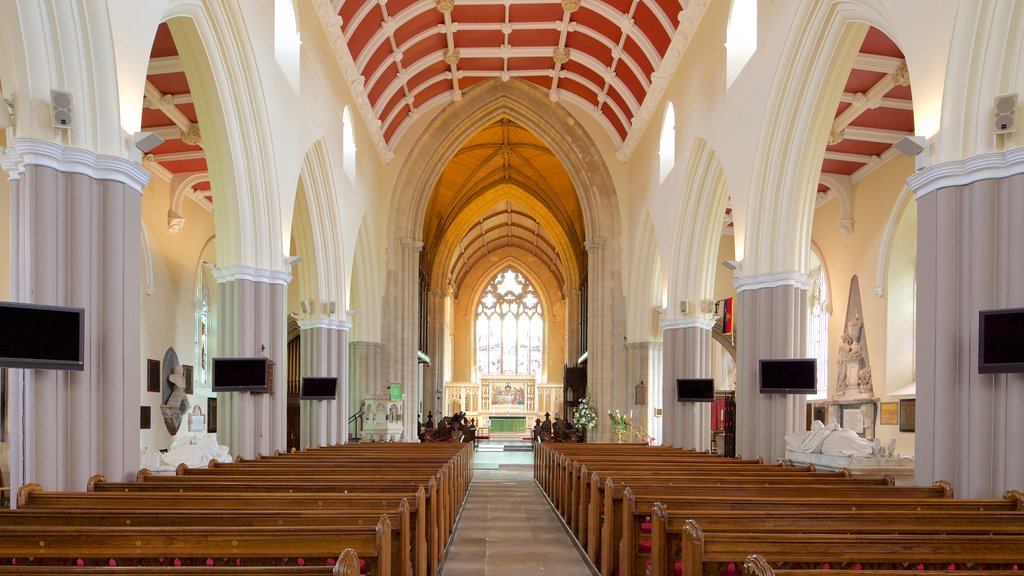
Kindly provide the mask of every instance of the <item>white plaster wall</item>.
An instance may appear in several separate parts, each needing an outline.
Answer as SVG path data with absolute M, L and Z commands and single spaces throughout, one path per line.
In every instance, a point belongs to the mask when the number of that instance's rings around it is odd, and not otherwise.
M 192 307 L 197 269 L 203 248 L 214 233 L 212 214 L 190 199 L 183 200 L 181 213 L 187 222 L 178 234 L 172 233 L 167 226 L 167 212 L 169 205 L 169 189 L 166 180 L 154 178 L 144 190 L 142 198 L 142 219 L 148 238 L 153 271 L 153 293 L 146 295 L 144 276 L 140 287 L 142 307 L 141 328 L 141 348 L 142 364 L 139 368 L 142 404 L 151 407 L 151 430 L 140 430 L 140 448 L 156 450 L 168 448 L 171 440 L 160 413 L 161 394 L 146 392 L 146 359 L 162 360 L 166 349 L 173 346 L 181 364 L 194 366 L 194 379 L 199 369 L 195 356 L 195 327 Z M 188 398 L 191 404 L 199 403 L 204 413 L 207 409 L 205 395 L 199 390 Z M 211 247 L 203 258 L 214 264 L 216 250 Z M 215 284 L 209 283 L 211 301 L 216 293 Z M 212 311 L 208 321 L 213 321 Z

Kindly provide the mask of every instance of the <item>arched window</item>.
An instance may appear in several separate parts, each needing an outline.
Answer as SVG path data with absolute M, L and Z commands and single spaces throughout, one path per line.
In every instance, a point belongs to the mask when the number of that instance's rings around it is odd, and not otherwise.
M 673 167 L 675 162 L 675 140 L 676 136 L 675 129 L 675 121 L 674 108 L 671 102 L 666 105 L 665 115 L 663 121 L 659 144 L 659 183 L 663 183 L 665 179 Z
M 828 388 L 828 321 L 831 311 L 828 296 L 828 285 L 824 267 L 816 250 L 812 248 L 810 258 L 810 274 L 813 280 L 809 297 L 810 302 L 808 339 L 808 347 L 809 355 L 817 359 L 817 393 L 806 397 L 810 400 L 827 399 Z
M 208 374 L 209 364 L 209 292 L 205 276 L 205 272 L 201 264 L 198 271 L 193 304 L 195 327 L 195 353 L 194 357 L 196 365 L 194 372 L 195 383 L 195 389 L 210 391 L 211 387 Z
M 482 375 L 534 375 L 540 372 L 542 364 L 543 340 L 543 311 L 536 289 L 526 277 L 510 266 L 496 275 L 487 285 L 482 294 L 477 307 L 476 331 L 477 345 L 476 349 L 478 373 Z
M 343 110 L 342 117 L 343 139 L 342 143 L 343 147 L 343 163 L 342 167 L 344 172 L 353 183 L 355 180 L 355 168 L 356 146 L 350 107 L 346 106 Z

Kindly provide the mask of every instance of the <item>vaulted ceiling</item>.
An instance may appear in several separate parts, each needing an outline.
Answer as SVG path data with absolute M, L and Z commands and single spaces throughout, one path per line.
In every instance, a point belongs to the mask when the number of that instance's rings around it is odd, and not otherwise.
M 508 253 L 507 249 L 536 261 L 551 270 L 562 290 L 567 278 L 578 278 L 585 234 L 581 207 L 569 176 L 558 159 L 534 134 L 511 120 L 502 119 L 483 129 L 465 143 L 445 168 L 429 200 L 424 222 L 424 253 L 428 270 L 433 270 L 437 281 L 451 285 L 457 294 L 465 278 L 475 266 L 497 252 Z
M 822 166 L 822 176 L 818 191 L 820 201 L 827 199 L 829 191 L 837 186 L 849 188 L 876 168 L 900 153 L 891 146 L 902 138 L 914 134 L 914 120 L 910 77 L 903 54 L 896 44 L 880 30 L 871 27 L 866 35 L 849 75 L 835 115 Z
M 371 130 L 376 130 L 389 151 L 416 115 L 461 98 L 462 91 L 487 78 L 521 78 L 544 87 L 553 101 L 569 100 L 590 111 L 616 143 L 623 144 L 634 130 L 642 130 L 660 96 L 660 91 L 702 15 L 707 0 L 458 0 L 335 0 L 338 16 L 333 22 L 339 28 L 357 77 L 356 92 L 368 100 Z M 678 37 L 672 52 L 668 49 Z
M 164 143 L 149 152 L 144 159 L 147 168 L 170 180 L 172 196 L 177 199 L 171 205 L 180 205 L 181 197 L 188 196 L 209 210 L 213 208 L 213 197 L 199 122 L 189 85 L 178 50 L 167 23 L 162 23 L 158 29 L 151 51 L 146 83 L 141 127 L 143 131 L 153 132 L 163 138 Z M 174 215 L 170 215 L 173 227 Z

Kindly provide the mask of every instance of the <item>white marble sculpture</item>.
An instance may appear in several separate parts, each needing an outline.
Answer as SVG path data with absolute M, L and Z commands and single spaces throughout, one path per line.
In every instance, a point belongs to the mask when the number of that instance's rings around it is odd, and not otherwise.
M 866 333 L 864 329 L 859 291 L 859 284 L 856 274 L 851 280 L 845 329 L 842 335 L 838 353 L 838 365 L 835 397 L 841 399 L 871 398 L 873 394 L 872 372 L 868 355 Z
M 877 438 L 873 442 L 863 439 L 851 430 L 840 428 L 834 421 L 827 425 L 817 420 L 812 423 L 810 431 L 796 432 L 785 436 L 787 452 L 810 454 L 822 454 L 840 456 L 863 456 L 894 457 L 895 438 L 883 446 Z

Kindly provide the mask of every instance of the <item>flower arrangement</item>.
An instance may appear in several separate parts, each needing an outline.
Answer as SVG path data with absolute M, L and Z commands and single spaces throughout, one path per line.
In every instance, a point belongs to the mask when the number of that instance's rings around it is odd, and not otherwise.
M 573 420 L 574 426 L 579 430 L 584 431 L 592 429 L 597 423 L 597 416 L 588 398 L 580 399 L 579 405 L 574 409 Z

